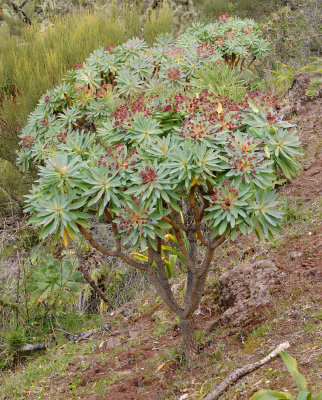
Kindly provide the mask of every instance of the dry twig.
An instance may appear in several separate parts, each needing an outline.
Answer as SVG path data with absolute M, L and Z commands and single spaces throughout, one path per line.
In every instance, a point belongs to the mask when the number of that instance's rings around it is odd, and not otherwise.
M 261 360 L 260 361 L 248 364 L 243 367 L 237 369 L 229 375 L 214 389 L 205 397 L 204 396 L 203 400 L 214 400 L 218 399 L 221 394 L 227 390 L 230 385 L 251 372 L 259 368 L 270 361 L 277 356 L 283 351 L 290 347 L 289 342 L 285 342 L 280 344 L 277 348 L 268 355 Z

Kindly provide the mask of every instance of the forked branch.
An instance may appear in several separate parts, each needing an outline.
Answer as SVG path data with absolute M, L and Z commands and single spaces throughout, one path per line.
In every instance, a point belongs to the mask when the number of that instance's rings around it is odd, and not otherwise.
M 196 204 L 195 199 L 195 192 L 196 186 L 192 186 L 190 190 L 189 197 L 189 202 L 193 210 L 195 222 L 195 231 L 199 239 L 204 246 L 208 246 L 208 244 L 201 229 L 201 225 L 200 212 Z
M 143 271 L 147 271 L 148 268 L 142 264 L 136 262 L 129 257 L 123 253 L 119 251 L 117 252 L 111 251 L 105 248 L 95 241 L 95 240 L 87 229 L 82 226 L 78 224 L 77 223 L 78 228 L 81 233 L 95 249 L 108 256 L 118 258 L 125 262 L 129 265 L 139 270 Z

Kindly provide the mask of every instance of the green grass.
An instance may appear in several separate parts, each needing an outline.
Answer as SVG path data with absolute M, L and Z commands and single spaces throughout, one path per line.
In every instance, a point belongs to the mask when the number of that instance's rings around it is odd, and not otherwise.
M 143 25 L 143 36 L 146 41 L 151 44 L 154 40 L 156 36 L 157 36 L 161 33 L 171 32 L 173 23 L 173 16 L 172 9 L 165 0 L 161 8 L 157 9 L 153 9 L 146 19 Z
M 66 371 L 69 363 L 70 363 L 79 357 L 91 354 L 94 341 L 89 339 L 89 341 L 80 345 L 73 343 L 67 343 L 63 349 L 59 350 L 59 346 L 48 349 L 43 355 L 39 356 L 34 360 L 30 362 L 23 368 L 19 371 L 6 377 L 0 375 L 0 399 L 8 398 L 12 399 L 25 398 L 33 398 L 32 396 L 46 391 L 49 387 L 49 377 L 54 375 L 58 377 Z
M 244 343 L 244 348 L 247 353 L 249 352 L 253 352 L 258 346 L 260 346 L 266 333 L 267 333 L 272 329 L 272 325 L 270 323 L 266 323 L 262 325 L 261 325 L 256 328 L 250 333 L 248 334 L 247 338 Z

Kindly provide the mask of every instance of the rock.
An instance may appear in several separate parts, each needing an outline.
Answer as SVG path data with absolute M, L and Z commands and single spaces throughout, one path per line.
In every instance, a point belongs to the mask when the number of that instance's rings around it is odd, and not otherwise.
M 104 341 L 101 341 L 99 345 L 99 349 L 103 348 L 104 344 Z
M 225 272 L 219 278 L 220 287 L 219 294 L 219 303 L 223 313 L 221 320 L 227 322 L 237 325 L 249 319 L 250 315 L 260 307 L 269 303 L 272 301 L 271 289 L 280 281 L 280 272 L 272 260 L 261 260 L 254 263 L 246 263 L 240 264 L 232 269 Z
M 104 341 L 102 346 L 102 342 L 99 347 L 101 350 L 104 346 L 104 350 L 112 350 L 121 344 L 121 340 L 119 338 L 115 337 L 110 337 L 105 341 Z
M 287 260 L 293 260 L 297 258 L 299 258 L 304 254 L 301 252 L 290 252 L 286 257 Z
M 322 76 L 321 72 L 315 71 L 304 71 L 299 74 L 295 76 L 291 86 L 288 90 L 285 96 L 284 105 L 279 112 L 284 115 L 284 119 L 290 119 L 293 114 L 299 114 L 300 110 L 307 102 L 313 101 L 315 100 L 306 95 L 306 90 L 310 83 L 311 79 Z M 322 98 L 322 88 L 319 89 L 318 95 L 314 98 Z

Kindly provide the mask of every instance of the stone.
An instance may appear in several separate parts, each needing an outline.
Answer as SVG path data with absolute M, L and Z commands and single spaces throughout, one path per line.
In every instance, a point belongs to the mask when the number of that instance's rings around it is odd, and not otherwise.
M 105 350 L 112 350 L 121 344 L 121 340 L 119 338 L 115 337 L 109 337 L 105 342 L 104 346 Z
M 302 252 L 291 252 L 287 254 L 286 259 L 289 260 L 295 260 L 296 258 L 300 258 L 303 254 Z
M 246 263 L 240 264 L 231 269 L 226 271 L 220 276 L 219 281 L 220 286 L 219 293 L 219 302 L 222 312 L 221 321 L 225 321 L 237 325 L 249 319 L 250 315 L 259 308 L 270 303 L 272 299 L 271 289 L 277 285 L 280 281 L 280 272 L 272 260 L 260 260 L 253 263 Z
M 310 83 L 311 79 L 322 76 L 321 72 L 317 71 L 304 71 L 295 76 L 295 77 L 290 88 L 288 90 L 285 96 L 284 103 L 280 111 L 283 116 L 284 114 L 284 119 L 290 119 L 293 114 L 299 114 L 300 110 L 305 104 L 314 100 L 306 95 L 306 90 Z M 316 98 L 322 98 L 322 89 L 321 87 Z

